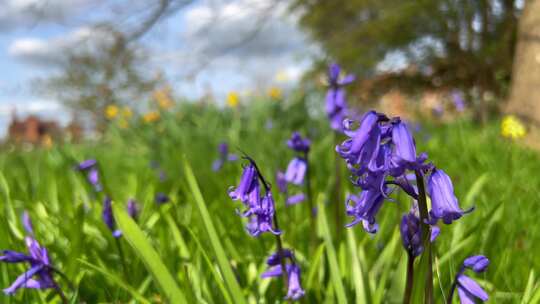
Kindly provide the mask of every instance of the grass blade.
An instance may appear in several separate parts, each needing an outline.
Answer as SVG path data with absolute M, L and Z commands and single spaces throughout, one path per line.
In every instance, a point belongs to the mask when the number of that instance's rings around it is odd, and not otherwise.
M 188 303 L 183 293 L 178 287 L 176 282 L 166 267 L 157 253 L 146 238 L 143 232 L 128 214 L 119 205 L 113 204 L 114 215 L 119 227 L 123 234 L 123 236 L 142 260 L 158 285 L 162 290 L 171 303 Z
M 214 251 L 217 261 L 226 283 L 233 298 L 235 299 L 236 303 L 242 304 L 246 303 L 243 293 L 235 277 L 218 235 L 207 208 L 201 192 L 191 167 L 184 157 L 184 166 L 185 176 L 197 207 L 200 213 L 203 224 L 210 240 L 211 245 Z

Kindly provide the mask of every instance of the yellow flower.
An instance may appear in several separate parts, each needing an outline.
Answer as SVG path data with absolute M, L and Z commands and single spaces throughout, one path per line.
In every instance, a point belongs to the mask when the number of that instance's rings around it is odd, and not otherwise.
M 155 91 L 154 91 L 153 95 L 155 100 L 158 104 L 159 107 L 163 109 L 168 109 L 172 107 L 173 105 L 173 101 L 171 98 L 171 92 L 170 87 L 167 86 L 163 88 Z
M 113 119 L 117 116 L 119 112 L 119 108 L 115 105 L 108 105 L 105 110 L 105 116 L 109 119 Z
M 132 117 L 133 113 L 130 107 L 126 106 L 122 108 L 122 114 L 123 118 L 128 119 Z
M 143 116 L 143 120 L 147 123 L 151 123 L 156 121 L 159 120 L 160 116 L 159 112 L 155 111 L 152 111 L 147 113 Z
M 239 97 L 237 93 L 235 92 L 230 92 L 227 96 L 227 103 L 231 108 L 235 108 L 238 106 L 239 102 Z
M 501 134 L 503 137 L 515 139 L 521 138 L 525 136 L 526 134 L 526 130 L 525 126 L 516 116 L 512 115 L 508 115 L 503 118 L 501 125 Z
M 282 92 L 280 88 L 276 87 L 271 87 L 268 92 L 268 96 L 272 98 L 273 99 L 281 99 L 282 95 Z

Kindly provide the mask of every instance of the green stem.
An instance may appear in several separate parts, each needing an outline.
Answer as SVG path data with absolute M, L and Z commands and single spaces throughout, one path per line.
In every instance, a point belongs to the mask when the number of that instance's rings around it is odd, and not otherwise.
M 281 238 L 281 234 L 277 235 L 275 235 L 276 239 L 277 252 L 280 258 L 282 271 L 282 275 L 284 288 L 285 292 L 286 292 L 288 284 L 288 276 L 286 266 L 285 257 L 283 253 L 283 247 Z M 278 232 L 279 231 L 279 227 L 278 220 L 275 212 L 273 218 L 275 228 Z
M 342 203 L 341 200 L 341 161 L 340 157 L 337 153 L 333 153 L 335 154 L 335 173 L 334 196 L 334 207 L 335 213 L 336 235 L 336 241 L 339 241 L 340 237 L 340 232 L 343 228 L 342 219 L 341 209 L 340 207 Z M 335 143 L 339 145 L 338 139 L 338 135 L 339 134 L 335 133 Z
M 117 247 L 121 262 L 124 276 L 125 276 L 126 282 L 129 282 L 129 277 L 128 270 L 123 251 L 119 238 L 115 238 L 115 242 Z
M 306 181 L 305 185 L 306 189 L 306 198 L 308 202 L 308 206 L 310 215 L 310 242 L 309 246 L 310 250 L 315 245 L 316 239 L 316 231 L 315 226 L 316 228 L 315 215 L 313 201 L 311 187 L 311 181 L 310 177 L 311 169 L 309 162 L 308 155 L 307 151 L 303 154 L 306 162 Z
M 413 288 L 414 274 L 414 256 L 410 253 L 408 253 L 407 268 L 407 274 L 405 291 L 404 295 L 403 304 L 409 304 L 410 302 Z
M 428 266 L 425 285 L 425 290 L 424 303 L 430 304 L 433 303 L 433 285 L 432 262 L 432 254 L 431 247 L 429 243 L 430 233 L 430 227 L 428 223 L 429 218 L 428 211 L 426 193 L 424 183 L 424 177 L 421 171 L 417 170 L 415 172 L 418 190 L 418 204 L 420 216 L 420 220 L 421 234 L 423 242 L 424 247 L 427 250 L 422 254 L 427 254 L 428 262 Z

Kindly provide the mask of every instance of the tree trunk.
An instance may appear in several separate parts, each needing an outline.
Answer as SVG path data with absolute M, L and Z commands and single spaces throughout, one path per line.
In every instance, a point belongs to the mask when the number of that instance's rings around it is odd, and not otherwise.
M 505 111 L 516 115 L 532 123 L 540 125 L 540 0 L 527 0 L 519 21 L 518 30 L 517 45 L 512 74 L 512 81 L 509 100 L 506 106 Z

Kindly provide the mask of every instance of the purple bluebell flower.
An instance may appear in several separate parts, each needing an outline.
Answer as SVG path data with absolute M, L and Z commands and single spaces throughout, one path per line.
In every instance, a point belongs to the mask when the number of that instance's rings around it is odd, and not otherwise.
M 127 203 L 127 211 L 130 216 L 131 217 L 136 220 L 138 217 L 140 210 L 139 204 L 133 199 L 129 199 Z
M 311 141 L 307 138 L 302 138 L 299 132 L 293 132 L 292 136 L 291 137 L 287 142 L 288 147 L 293 150 L 297 152 L 300 152 L 305 153 L 309 152 Z
M 479 284 L 469 277 L 464 274 L 465 270 L 469 268 L 478 273 L 484 272 L 489 264 L 489 260 L 485 256 L 480 255 L 476 256 L 472 256 L 466 259 L 465 260 L 463 265 L 457 274 L 450 293 L 450 299 L 451 301 L 455 288 L 457 287 L 460 303 L 465 304 L 474 304 L 478 300 L 487 301 L 489 297 L 488 295 Z
M 464 266 L 465 267 L 470 269 L 477 273 L 479 273 L 484 272 L 487 268 L 490 262 L 485 256 L 481 255 L 475 255 L 477 256 L 472 256 L 465 259 L 463 264 Z
M 292 195 L 287 198 L 286 203 L 288 205 L 294 205 L 304 201 L 306 198 L 305 194 L 303 193 L 297 193 L 299 194 Z
M 159 192 L 155 195 L 155 200 L 156 204 L 161 205 L 169 202 L 170 200 L 170 199 L 165 193 Z
M 228 193 L 232 200 L 239 200 L 243 202 L 247 200 L 249 194 L 254 186 L 257 179 L 257 174 L 256 169 L 251 163 L 244 168 L 242 176 L 239 184 L 236 188 L 234 187 L 229 188 Z
M 463 112 L 465 109 L 465 100 L 463 94 L 463 92 L 459 90 L 453 90 L 451 94 L 452 100 L 454 105 L 457 112 Z
M 432 207 L 430 211 L 431 220 L 435 222 L 440 219 L 446 224 L 450 224 L 455 220 L 459 219 L 462 215 L 473 210 L 464 211 L 459 207 L 457 199 L 455 195 L 451 179 L 443 170 L 434 168 L 428 180 L 427 189 L 432 203 Z
M 270 192 L 267 192 L 265 196 L 258 200 L 259 204 L 250 206 L 250 209 L 244 212 L 244 216 L 249 217 L 249 221 L 246 227 L 246 229 L 250 235 L 256 237 L 265 232 L 270 232 L 275 235 L 281 234 L 281 231 L 273 228 L 273 219 L 275 211 L 275 203 L 272 196 Z
M 307 169 L 307 165 L 306 160 L 300 157 L 294 157 L 290 162 L 285 173 L 285 178 L 287 182 L 297 185 L 301 185 L 304 181 L 304 179 Z
M 102 218 L 104 222 L 111 231 L 113 236 L 113 237 L 118 238 L 122 236 L 122 232 L 120 230 L 116 229 L 116 223 L 113 214 L 112 205 L 112 201 L 107 195 L 103 201 L 103 205 Z
M 376 215 L 382 206 L 385 196 L 380 190 L 363 190 L 359 196 L 355 195 L 349 195 L 346 202 L 346 215 L 354 217 L 354 221 L 346 225 L 346 227 L 351 227 L 361 222 L 362 222 L 364 229 L 369 233 L 375 233 L 378 229 L 378 225 L 376 222 Z M 388 191 L 386 188 L 384 192 Z
M 102 191 L 102 187 L 100 183 L 98 165 L 96 160 L 94 159 L 89 159 L 84 161 L 83 161 L 76 166 L 77 171 L 78 170 L 86 173 L 86 177 L 89 184 L 93 187 L 96 192 Z
M 278 171 L 276 174 L 276 184 L 278 188 L 279 192 L 284 193 L 282 194 L 287 194 L 288 189 L 287 185 L 287 181 L 285 177 L 285 175 L 282 171 Z
M 286 263 L 285 267 L 287 271 L 288 285 L 288 290 L 287 295 L 285 299 L 297 300 L 304 296 L 305 292 L 301 286 L 301 272 L 299 267 L 294 260 L 294 256 L 290 250 L 284 249 L 281 254 L 275 253 L 268 258 L 267 263 L 270 267 L 270 268 L 260 276 L 263 278 L 279 277 L 283 275 L 281 263 L 283 259 L 290 261 L 290 263 Z
M 33 225 L 30 217 L 28 211 L 24 210 L 22 216 L 22 220 L 23 226 L 28 233 L 29 234 L 33 236 L 34 234 Z
M 21 288 L 42 289 L 55 288 L 59 289 L 53 277 L 53 272 L 58 271 L 53 268 L 47 249 L 41 246 L 33 237 L 28 236 L 24 238 L 29 255 L 9 250 L 5 250 L 1 251 L 0 262 L 13 263 L 30 263 L 30 269 L 16 278 L 16 280 L 7 288 L 2 291 L 8 295 L 14 294 L 17 290 Z M 23 220 L 25 228 L 29 233 L 33 235 L 31 220 L 26 211 L 23 215 Z
M 348 109 L 346 100 L 345 91 L 343 87 L 351 83 L 355 80 L 355 76 L 350 74 L 340 79 L 340 66 L 336 64 L 330 64 L 328 72 L 328 90 L 326 96 L 326 112 L 330 121 L 331 128 L 337 131 L 342 131 L 343 127 L 342 123 L 346 116 Z
M 222 167 L 227 161 L 236 161 L 238 158 L 235 154 L 229 153 L 229 148 L 227 143 L 223 142 L 218 145 L 219 158 L 214 161 L 212 165 L 212 166 L 213 171 L 219 171 Z
M 419 256 L 424 250 L 423 243 L 421 237 L 421 232 L 420 219 L 417 214 L 417 209 L 415 205 L 409 213 L 403 215 L 402 220 L 400 224 L 400 231 L 404 248 L 405 248 L 408 253 L 415 257 Z M 432 226 L 430 230 L 430 242 L 434 242 L 440 233 L 440 229 L 436 226 Z

